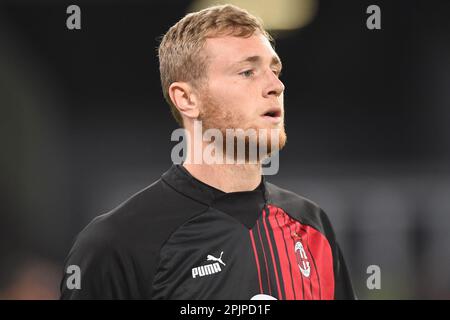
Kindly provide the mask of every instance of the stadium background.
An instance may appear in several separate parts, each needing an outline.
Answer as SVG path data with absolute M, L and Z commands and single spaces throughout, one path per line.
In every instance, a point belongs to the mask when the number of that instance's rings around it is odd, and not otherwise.
M 285 101 L 288 142 L 280 157 L 280 173 L 268 180 L 309 198 L 321 205 L 332 221 L 346 258 L 358 296 L 363 299 L 450 299 L 450 40 L 450 1 L 328 1 L 298 0 L 304 13 L 296 29 L 276 32 L 276 49 L 284 64 L 282 79 L 286 86 Z M 75 1 L 81 8 L 82 30 L 71 31 L 66 28 L 66 7 L 72 3 L 61 1 L 20 1 L 0 2 L 0 121 L 1 125 L 0 192 L 0 299 L 57 298 L 63 262 L 75 235 L 95 216 L 108 211 L 159 177 L 170 165 L 171 133 L 176 127 L 161 94 L 156 49 L 159 37 L 191 8 L 192 1 Z M 381 7 L 382 30 L 366 29 L 366 7 L 374 3 Z M 366 288 L 367 267 L 374 264 L 380 266 L 382 279 L 380 291 Z M 284 18 L 279 6 L 269 12 Z M 264 0 L 258 7 L 265 8 Z

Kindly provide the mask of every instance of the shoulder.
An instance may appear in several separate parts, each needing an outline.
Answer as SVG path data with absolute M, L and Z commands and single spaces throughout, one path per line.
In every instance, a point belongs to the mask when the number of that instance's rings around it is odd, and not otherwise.
M 162 180 L 159 180 L 135 194 L 112 210 L 96 217 L 78 234 L 65 261 L 65 266 L 75 265 L 79 267 L 83 276 L 81 282 L 82 290 L 75 291 L 69 290 L 64 286 L 69 275 L 65 275 L 61 283 L 62 297 L 71 299 L 75 298 L 148 297 L 153 276 L 159 261 L 161 247 L 171 233 L 191 216 L 205 210 L 203 206 L 187 198 L 175 191 Z
M 268 202 L 274 206 L 279 208 L 294 219 L 311 226 L 318 230 L 323 234 L 332 235 L 333 231 L 328 217 L 324 210 L 315 202 L 294 192 L 281 188 L 271 183 L 267 183 L 268 198 Z
M 129 247 L 133 248 L 138 242 L 153 243 L 160 241 L 167 234 L 194 215 L 206 209 L 205 206 L 188 198 L 174 190 L 162 180 L 160 179 L 138 192 L 110 211 L 95 218 L 79 233 L 78 240 L 83 241 L 87 241 L 98 246 L 107 245 L 113 245 L 117 247 Z

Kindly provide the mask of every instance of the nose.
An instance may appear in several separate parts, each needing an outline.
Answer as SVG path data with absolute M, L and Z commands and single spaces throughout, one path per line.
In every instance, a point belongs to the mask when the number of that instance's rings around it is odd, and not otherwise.
M 271 96 L 275 96 L 277 97 L 281 95 L 285 89 L 285 87 L 283 83 L 275 73 L 271 70 L 270 70 L 266 73 L 268 73 L 267 80 L 268 78 L 267 83 L 263 93 L 266 98 L 270 97 Z

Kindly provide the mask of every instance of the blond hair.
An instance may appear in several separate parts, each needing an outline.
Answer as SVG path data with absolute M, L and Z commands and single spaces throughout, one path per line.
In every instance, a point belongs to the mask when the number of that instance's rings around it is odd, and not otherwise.
M 170 106 L 172 114 L 177 122 L 183 127 L 183 123 L 181 115 L 171 100 L 168 91 L 170 85 L 174 82 L 178 81 L 192 83 L 190 84 L 199 89 L 206 80 L 207 71 L 207 57 L 202 50 L 204 44 L 207 38 L 231 35 L 241 37 L 249 37 L 258 31 L 262 34 L 273 44 L 273 39 L 267 31 L 266 32 L 260 19 L 252 15 L 247 11 L 232 5 L 221 5 L 207 8 L 200 11 L 188 14 L 169 29 L 162 39 L 158 49 L 161 82 L 163 94 L 166 101 Z

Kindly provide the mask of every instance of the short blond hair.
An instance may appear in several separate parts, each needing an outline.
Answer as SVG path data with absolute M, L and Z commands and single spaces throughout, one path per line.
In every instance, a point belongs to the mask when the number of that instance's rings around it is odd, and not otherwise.
M 161 82 L 163 94 L 166 101 L 170 106 L 172 114 L 180 126 L 184 126 L 181 115 L 171 100 L 168 91 L 170 85 L 174 82 L 178 81 L 191 83 L 195 87 L 199 87 L 206 81 L 207 69 L 207 58 L 202 49 L 207 38 L 231 35 L 241 37 L 249 37 L 258 31 L 262 34 L 273 44 L 273 39 L 263 26 L 262 21 L 245 10 L 233 5 L 221 5 L 207 8 L 200 11 L 188 14 L 169 29 L 162 39 L 159 46 L 158 52 Z

